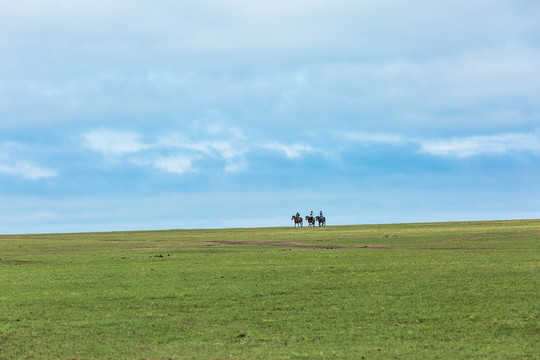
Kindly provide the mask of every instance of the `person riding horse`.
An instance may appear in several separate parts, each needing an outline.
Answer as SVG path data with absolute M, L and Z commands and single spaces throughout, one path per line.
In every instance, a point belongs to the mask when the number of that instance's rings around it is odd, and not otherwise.
M 295 228 L 298 224 L 301 228 L 302 227 L 303 221 L 302 217 L 300 215 L 298 211 L 295 216 L 294 214 L 291 219 L 292 220 L 294 220 L 295 226 Z
M 312 211 L 310 215 L 305 217 L 305 218 L 308 222 L 308 225 L 311 226 L 315 226 L 315 218 L 313 217 L 313 213 Z
M 326 226 L 326 221 L 324 216 L 323 215 L 322 211 L 320 211 L 320 216 L 317 216 L 316 218 L 319 223 L 319 226 Z

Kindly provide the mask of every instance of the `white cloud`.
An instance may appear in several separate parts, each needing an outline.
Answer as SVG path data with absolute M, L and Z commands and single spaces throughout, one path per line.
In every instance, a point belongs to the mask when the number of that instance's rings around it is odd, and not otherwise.
M 540 152 L 540 137 L 535 134 L 529 134 L 518 133 L 514 134 L 505 134 L 486 136 L 476 136 L 456 138 L 452 138 L 448 140 L 426 141 L 422 141 L 420 152 L 426 153 L 434 155 L 446 156 L 467 157 L 484 154 L 502 154 L 517 151 L 525 151 Z
M 512 152 L 522 152 L 526 151 L 536 153 L 540 153 L 540 135 L 537 133 L 508 133 L 489 135 L 483 135 L 459 137 L 454 137 L 446 139 L 425 139 L 410 137 L 394 134 L 373 133 L 361 132 L 353 132 L 349 133 L 340 133 L 337 139 L 344 139 L 363 144 L 367 146 L 374 144 L 384 144 L 392 146 L 411 144 L 416 144 L 420 147 L 419 152 L 438 156 L 458 157 L 462 158 L 486 154 L 504 154 Z
M 35 165 L 27 161 L 18 161 L 12 164 L 0 164 L 0 172 L 1 172 L 16 176 L 21 176 L 26 179 L 33 180 L 37 180 L 43 178 L 48 178 L 57 176 L 57 171 L 53 169 L 50 169 Z
M 210 157 L 222 157 L 225 161 L 225 171 L 230 172 L 237 172 L 246 169 L 247 165 L 243 157 L 248 150 L 243 144 L 238 144 L 228 141 L 205 141 L 197 143 L 186 144 L 187 149 L 197 150 Z
M 275 142 L 276 143 L 267 143 L 262 145 L 262 147 L 267 149 L 276 151 L 284 154 L 289 159 L 293 159 L 298 158 L 302 156 L 306 153 L 310 153 L 314 152 L 314 148 L 309 145 L 299 144 L 297 143 L 289 145 Z
M 117 155 L 119 160 L 124 160 L 143 167 L 152 166 L 171 173 L 180 174 L 197 171 L 194 165 L 199 161 L 210 158 L 223 160 L 225 164 L 223 170 L 227 172 L 237 172 L 247 168 L 247 164 L 244 158 L 250 147 L 245 144 L 246 138 L 240 129 L 235 127 L 228 127 L 222 124 L 216 123 L 202 127 L 203 133 L 198 135 L 197 130 L 191 130 L 189 137 L 173 132 L 166 136 L 147 139 L 145 143 L 141 142 L 138 134 L 130 132 L 121 132 L 104 129 L 92 131 L 83 135 L 86 147 L 100 152 L 105 155 Z
M 43 149 L 38 149 L 24 144 L 12 142 L 8 142 L 6 143 L 0 144 L 0 172 L 3 173 L 14 176 L 22 177 L 31 180 L 36 180 L 44 178 L 56 177 L 58 173 L 57 170 L 37 165 L 28 159 L 34 157 L 39 152 L 43 152 Z
M 168 142 L 169 146 L 183 149 L 203 154 L 207 156 L 213 157 L 220 156 L 226 159 L 231 159 L 242 155 L 247 151 L 243 149 L 228 141 L 217 140 L 213 141 L 196 141 L 184 140 L 182 141 Z
M 185 156 L 177 155 L 178 156 L 165 157 L 161 157 L 157 159 L 152 164 L 157 168 L 164 170 L 167 172 L 177 174 L 183 174 L 195 171 L 192 165 L 193 164 L 193 160 Z
M 146 164 L 150 163 L 156 167 L 171 173 L 181 174 L 198 171 L 194 167 L 195 163 L 206 158 L 221 158 L 225 161 L 224 171 L 229 172 L 237 172 L 247 169 L 247 164 L 243 156 L 247 151 L 244 149 L 236 149 L 234 145 L 228 142 L 215 141 L 217 142 L 185 143 L 180 146 L 174 146 L 183 149 L 184 154 L 165 157 L 159 157 L 156 159 L 147 161 Z M 164 148 L 163 151 L 167 151 L 171 148 Z
M 241 156 L 247 151 L 227 141 L 214 141 L 216 142 L 211 142 L 204 144 L 207 148 L 212 149 L 220 154 L 223 158 L 228 160 L 237 157 Z
M 149 148 L 150 146 L 139 141 L 139 135 L 129 132 L 120 132 L 109 130 L 94 130 L 83 135 L 87 147 L 105 154 L 120 155 L 130 153 L 138 152 Z
M 194 154 L 198 160 L 205 157 L 214 158 L 222 158 L 225 162 L 225 171 L 230 172 L 236 172 L 245 169 L 247 165 L 244 159 L 244 155 L 249 151 L 250 147 L 246 143 L 247 138 L 239 127 L 228 126 L 224 123 L 217 122 L 213 122 L 202 127 L 203 135 L 192 131 L 191 138 L 177 132 L 161 138 L 157 141 L 160 147 L 172 149 L 179 149 Z
M 342 138 L 350 141 L 362 143 L 368 145 L 375 143 L 394 145 L 400 145 L 408 141 L 403 136 L 396 134 L 373 133 L 361 132 L 356 132 L 352 132 L 342 133 L 338 134 L 339 138 Z

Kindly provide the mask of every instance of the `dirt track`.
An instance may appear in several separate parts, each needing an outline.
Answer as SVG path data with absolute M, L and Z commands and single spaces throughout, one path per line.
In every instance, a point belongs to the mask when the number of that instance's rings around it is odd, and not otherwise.
M 457 242 L 462 242 L 480 240 L 486 240 L 502 238 L 530 236 L 539 236 L 540 232 L 527 232 L 523 233 L 519 232 L 514 234 L 498 235 L 486 237 L 457 238 L 438 241 L 429 241 L 408 243 L 390 244 L 378 244 L 368 243 L 344 246 L 345 245 L 332 245 L 331 241 L 354 240 L 359 241 L 366 240 L 368 241 L 389 238 L 389 236 L 384 236 L 360 238 L 349 238 L 317 239 L 290 241 L 243 241 L 215 240 L 197 244 L 184 244 L 152 245 L 161 240 L 148 242 L 150 246 L 142 246 L 130 248 L 114 249 L 52 249 L 32 250 L 30 249 L 12 256 L 37 255 L 47 253 L 110 253 L 181 248 L 212 247 L 254 246 L 269 247 L 319 249 L 375 249 L 398 250 L 463 251 L 510 251 L 514 250 L 533 251 L 540 251 L 540 247 L 528 248 L 506 247 L 481 247 L 447 246 Z M 132 240 L 119 238 L 117 239 L 103 239 L 97 241 L 110 242 L 140 242 L 137 240 Z M 324 242 L 321 245 L 313 244 L 313 242 Z M 446 245 L 440 247 L 433 245 Z M 309 243 L 302 243 L 305 241 L 309 241 Z M 65 238 L 57 240 L 67 240 Z
M 212 247 L 220 247 L 251 246 L 291 248 L 320 249 L 361 249 L 384 250 L 426 250 L 433 251 L 437 250 L 442 251 L 508 251 L 517 250 L 540 251 L 540 247 L 536 248 L 517 248 L 473 247 L 434 247 L 433 244 L 442 244 L 442 242 L 430 242 L 384 245 L 386 244 L 362 244 L 345 246 L 328 244 L 333 240 L 344 240 L 342 239 L 321 239 L 319 240 L 310 240 L 310 242 L 317 241 L 324 241 L 326 244 L 317 245 L 315 244 L 290 241 L 209 241 L 205 243 L 197 244 L 175 244 L 116 249 L 56 249 L 30 250 L 10 256 L 38 255 L 48 253 L 111 253 L 152 250 L 183 248 Z M 456 239 L 453 241 L 479 240 L 474 238 L 467 239 Z M 127 241 L 122 239 L 115 240 L 106 240 L 107 241 Z M 444 243 L 453 242 L 450 239 Z

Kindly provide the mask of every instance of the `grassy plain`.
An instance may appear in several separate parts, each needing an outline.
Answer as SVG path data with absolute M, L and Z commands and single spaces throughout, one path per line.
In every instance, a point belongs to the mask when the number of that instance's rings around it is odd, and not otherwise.
M 341 226 L 321 228 L 279 228 L 153 231 L 0 236 L 0 359 L 426 359 L 535 359 L 540 353 L 540 220 Z

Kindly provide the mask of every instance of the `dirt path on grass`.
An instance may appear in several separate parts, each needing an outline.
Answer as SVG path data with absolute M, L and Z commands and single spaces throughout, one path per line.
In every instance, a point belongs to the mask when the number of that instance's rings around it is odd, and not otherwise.
M 136 251 L 161 250 L 179 248 L 216 247 L 253 246 L 270 247 L 293 248 L 316 249 L 375 249 L 397 250 L 462 251 L 505 251 L 520 250 L 539 251 L 540 247 L 531 248 L 503 247 L 478 247 L 447 246 L 457 242 L 461 242 L 530 236 L 539 236 L 540 232 L 520 232 L 515 234 L 497 235 L 489 237 L 466 237 L 435 241 L 416 242 L 395 244 L 378 244 L 368 243 L 352 245 L 333 245 L 332 241 L 355 240 L 359 241 L 366 240 L 377 240 L 389 238 L 395 238 L 398 236 L 382 236 L 359 238 L 312 239 L 306 240 L 280 241 L 245 241 L 223 240 L 214 240 L 196 244 L 183 244 L 151 245 L 163 240 L 158 240 L 149 242 L 149 246 L 142 246 L 129 248 L 111 249 L 55 249 L 27 250 L 9 256 L 37 255 L 47 253 L 112 253 Z M 101 239 L 97 241 L 110 242 L 137 242 L 140 240 L 134 240 L 119 238 L 117 239 Z M 313 242 L 324 242 L 324 244 L 313 244 Z M 433 245 L 444 245 L 439 247 Z
M 286 241 L 247 241 L 249 242 L 241 241 L 211 241 L 217 246 L 233 246 L 244 245 L 267 246 L 273 246 L 295 248 L 303 248 L 326 249 L 345 249 L 366 248 L 370 248 L 374 249 L 379 248 L 388 248 L 384 245 L 368 244 L 347 246 L 331 245 L 300 244 L 302 243 Z M 324 240 L 327 241 L 332 241 L 330 240 Z

